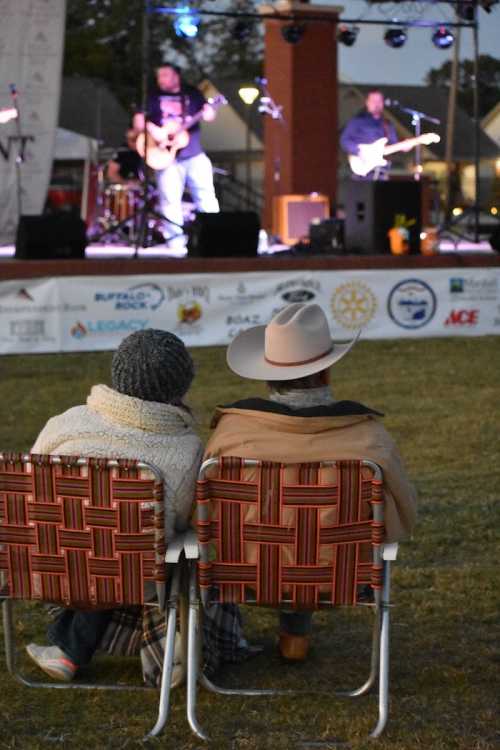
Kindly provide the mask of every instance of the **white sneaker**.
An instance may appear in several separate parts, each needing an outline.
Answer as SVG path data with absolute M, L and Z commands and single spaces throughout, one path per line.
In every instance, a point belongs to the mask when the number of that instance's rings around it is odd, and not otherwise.
M 56 646 L 42 646 L 32 643 L 26 646 L 26 650 L 31 659 L 35 662 L 40 669 L 55 679 L 66 682 L 72 681 L 78 668 L 60 648 Z

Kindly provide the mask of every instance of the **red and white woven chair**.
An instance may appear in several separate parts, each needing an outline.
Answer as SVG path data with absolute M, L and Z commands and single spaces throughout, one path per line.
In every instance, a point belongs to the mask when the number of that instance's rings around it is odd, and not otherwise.
M 166 723 L 172 674 L 181 571 L 178 563 L 181 550 L 169 550 L 167 561 L 174 562 L 167 603 L 165 594 L 167 580 L 165 547 L 163 481 L 158 469 L 151 465 L 137 461 L 7 453 L 0 453 L 0 599 L 3 605 L 3 621 L 7 668 L 11 674 L 26 686 L 50 688 L 149 689 L 142 686 L 117 684 L 107 685 L 73 682 L 66 684 L 33 681 L 20 672 L 17 665 L 13 608 L 15 599 L 54 603 L 77 609 L 116 609 L 145 604 L 145 586 L 149 581 L 156 585 L 158 606 L 164 609 L 168 621 L 158 721 L 150 734 L 157 735 Z
M 375 612 L 370 675 L 361 687 L 340 694 L 354 697 L 366 694 L 378 680 L 379 716 L 370 737 L 379 737 L 388 719 L 390 560 L 396 557 L 397 545 L 384 545 L 384 510 L 381 468 L 371 461 L 338 461 L 289 465 L 234 458 L 206 460 L 200 470 L 197 488 L 197 528 L 199 547 L 199 561 L 191 559 L 188 638 L 188 720 L 194 733 L 202 739 L 208 739 L 196 716 L 197 680 L 210 690 L 225 695 L 274 695 L 290 691 L 221 688 L 199 673 L 197 642 L 199 638 L 200 606 L 215 602 L 230 602 L 277 608 L 313 610 L 343 606 L 357 607 L 360 589 L 370 585 L 373 591 L 373 604 L 368 604 Z M 185 556 L 195 558 L 198 553 L 192 551 Z

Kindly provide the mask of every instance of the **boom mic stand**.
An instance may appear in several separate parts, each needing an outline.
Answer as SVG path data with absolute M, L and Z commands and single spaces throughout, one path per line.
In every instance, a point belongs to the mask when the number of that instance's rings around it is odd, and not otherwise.
M 412 125 L 415 131 L 415 137 L 419 138 L 421 134 L 421 122 L 424 120 L 433 124 L 440 125 L 441 123 L 440 119 L 430 116 L 423 112 L 404 106 L 402 106 L 398 100 L 391 99 L 386 102 L 388 106 L 396 107 L 401 111 L 410 115 L 412 119 Z M 419 142 L 415 148 L 415 155 L 414 178 L 418 182 L 421 178 L 423 167 L 422 169 L 421 150 L 421 145 Z

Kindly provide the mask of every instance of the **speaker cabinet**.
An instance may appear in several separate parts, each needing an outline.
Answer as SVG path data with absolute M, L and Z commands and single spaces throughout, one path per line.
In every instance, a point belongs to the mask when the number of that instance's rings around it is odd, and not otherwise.
M 295 244 L 305 237 L 309 237 L 309 229 L 312 221 L 322 221 L 330 217 L 328 196 L 315 193 L 302 195 L 292 194 L 277 196 L 273 197 L 273 222 L 272 233 L 280 237 L 284 244 Z
M 80 259 L 85 257 L 85 248 L 87 243 L 85 222 L 77 215 L 68 211 L 54 214 L 38 216 L 21 216 L 17 229 L 15 258 L 25 260 L 58 259 Z
M 257 255 L 260 226 L 259 216 L 254 212 L 223 212 L 218 214 L 212 213 L 198 213 L 188 232 L 188 255 L 192 257 L 252 257 Z
M 409 244 L 411 253 L 418 253 L 420 249 L 421 217 L 421 184 L 415 180 L 372 181 L 352 180 L 348 186 L 345 223 L 345 244 L 347 252 L 366 254 L 381 254 L 390 253 L 388 231 L 396 224 L 398 215 L 403 217 L 406 222 L 413 222 L 409 228 Z

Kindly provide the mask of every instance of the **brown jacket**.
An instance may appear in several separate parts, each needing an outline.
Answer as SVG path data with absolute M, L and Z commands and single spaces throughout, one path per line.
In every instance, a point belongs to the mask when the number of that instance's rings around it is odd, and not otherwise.
M 386 542 L 397 541 L 409 535 L 414 525 L 416 516 L 416 494 L 406 475 L 400 454 L 394 442 L 379 420 L 380 414 L 355 402 L 345 401 L 323 406 L 292 410 L 286 406 L 262 399 L 247 399 L 226 407 L 217 407 L 211 425 L 215 429 L 206 446 L 205 457 L 234 456 L 288 463 L 350 459 L 371 459 L 381 466 L 384 477 Z

